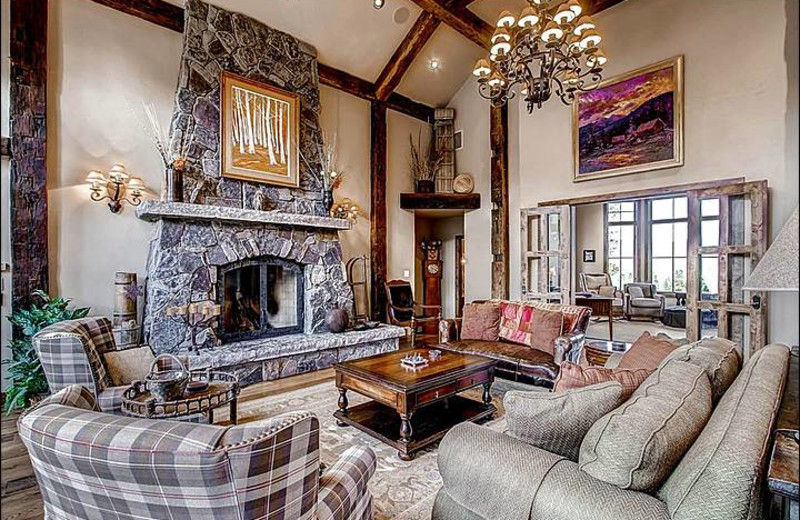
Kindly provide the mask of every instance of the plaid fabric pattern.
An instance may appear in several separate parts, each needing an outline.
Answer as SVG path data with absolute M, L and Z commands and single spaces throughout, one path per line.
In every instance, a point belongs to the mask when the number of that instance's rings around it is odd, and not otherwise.
M 75 384 L 87 386 L 95 395 L 113 385 L 107 372 L 101 352 L 115 349 L 113 337 L 106 330 L 110 331 L 110 321 L 102 317 L 93 317 L 57 323 L 47 327 L 34 336 L 33 343 L 39 357 L 51 391 L 55 393 L 68 386 Z M 107 340 L 111 342 L 98 347 L 96 341 Z
M 127 386 L 116 386 L 104 390 L 97 395 L 97 403 L 99 410 L 109 413 L 115 413 L 120 411 L 122 407 L 124 391 L 129 387 Z
M 530 325 L 534 308 L 555 312 L 562 312 L 564 319 L 561 335 L 568 335 L 581 334 L 586 332 L 591 314 L 591 310 L 585 307 L 539 302 L 514 302 L 498 300 L 492 300 L 499 303 L 501 310 L 501 317 L 499 337 L 510 342 L 527 345 L 531 345 L 530 332 Z
M 367 447 L 356 446 L 345 451 L 333 466 L 327 470 L 320 480 L 319 503 L 317 511 L 319 520 L 372 520 L 372 496 L 367 490 L 367 483 L 376 470 L 376 455 Z
M 315 520 L 319 508 L 329 519 L 372 520 L 371 498 L 366 483 L 374 471 L 375 457 L 369 450 L 351 450 L 319 481 L 319 423 L 313 415 L 303 412 L 285 414 L 269 420 L 230 428 L 174 421 L 159 421 L 122 417 L 60 405 L 66 395 L 80 395 L 80 389 L 68 388 L 22 416 L 19 422 L 19 433 L 30 454 L 45 505 L 45 515 L 49 520 L 100 519 L 131 520 L 154 519 L 192 520 Z M 321 482 L 326 496 L 336 495 L 339 507 L 317 503 Z
M 40 407 L 50 404 L 58 404 L 86 410 L 95 410 L 97 404 L 95 397 L 87 387 L 80 385 L 72 385 L 61 390 L 55 394 L 47 397 L 36 406 Z

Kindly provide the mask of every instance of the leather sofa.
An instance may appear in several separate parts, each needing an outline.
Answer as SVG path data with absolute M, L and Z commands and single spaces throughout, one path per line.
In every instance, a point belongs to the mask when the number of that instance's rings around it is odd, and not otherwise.
M 739 372 L 732 374 L 730 386 L 720 389 L 720 395 L 698 435 L 660 484 L 647 492 L 620 487 L 595 477 L 583 470 L 583 445 L 578 461 L 570 460 L 503 433 L 469 423 L 456 425 L 441 442 L 437 461 L 444 484 L 435 500 L 432 520 L 565 520 L 570 519 L 593 520 L 727 520 L 732 519 L 753 520 L 765 518 L 764 475 L 771 444 L 770 437 L 788 375 L 789 349 L 783 345 L 771 345 L 754 354 Z M 712 358 L 704 367 L 711 380 L 719 367 Z M 662 375 L 657 371 L 642 384 Z M 620 453 L 625 453 L 624 443 L 620 443 Z M 623 410 L 629 401 L 617 407 Z
M 569 319 L 565 321 L 568 327 L 555 342 L 553 355 L 528 346 L 504 341 L 460 340 L 461 319 L 445 319 L 440 322 L 440 349 L 486 357 L 497 361 L 495 373 L 498 377 L 541 386 L 551 386 L 559 374 L 559 365 L 563 360 L 579 360 L 591 313 L 590 309 L 585 307 L 537 302 L 526 302 L 522 305 L 563 312 Z M 483 303 L 481 300 L 473 303 Z

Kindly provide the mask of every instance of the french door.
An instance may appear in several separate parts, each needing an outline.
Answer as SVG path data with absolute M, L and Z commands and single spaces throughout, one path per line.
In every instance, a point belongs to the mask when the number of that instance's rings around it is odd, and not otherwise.
M 765 253 L 768 240 L 768 198 L 766 181 L 756 181 L 688 191 L 688 225 L 687 336 L 692 342 L 702 337 L 714 335 L 732 340 L 740 345 L 745 359 L 766 344 L 767 304 L 763 292 L 748 293 L 742 290 L 745 281 Z M 752 296 L 760 300 L 760 305 L 751 305 Z
M 570 252 L 571 248 L 571 209 L 569 205 L 560 205 L 537 208 L 522 209 L 521 214 L 522 285 L 521 290 L 522 300 L 537 300 L 570 304 L 571 272 Z

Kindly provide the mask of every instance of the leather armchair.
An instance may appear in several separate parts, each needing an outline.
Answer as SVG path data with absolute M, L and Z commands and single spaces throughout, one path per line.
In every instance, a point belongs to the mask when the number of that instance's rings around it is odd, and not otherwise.
M 630 320 L 644 319 L 645 320 L 659 320 L 663 315 L 665 304 L 665 298 L 657 293 L 655 284 L 649 283 L 629 283 L 624 285 L 625 301 L 625 316 Z
M 402 280 L 392 280 L 385 283 L 385 289 L 387 297 L 387 317 L 390 324 L 409 328 L 411 332 L 411 344 L 414 345 L 418 329 L 430 324 L 434 327 L 438 327 L 438 323 L 441 319 L 442 305 L 426 305 L 417 303 L 414 299 L 410 282 Z M 436 314 L 429 314 L 433 310 Z

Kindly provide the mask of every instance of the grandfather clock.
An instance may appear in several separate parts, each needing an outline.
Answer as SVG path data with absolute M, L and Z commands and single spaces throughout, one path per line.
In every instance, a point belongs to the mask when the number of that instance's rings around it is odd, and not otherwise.
M 441 249 L 442 243 L 438 240 L 426 240 L 421 243 L 422 248 L 425 253 L 423 264 L 424 289 L 423 300 L 424 305 L 441 305 L 442 301 L 441 293 L 442 273 Z

